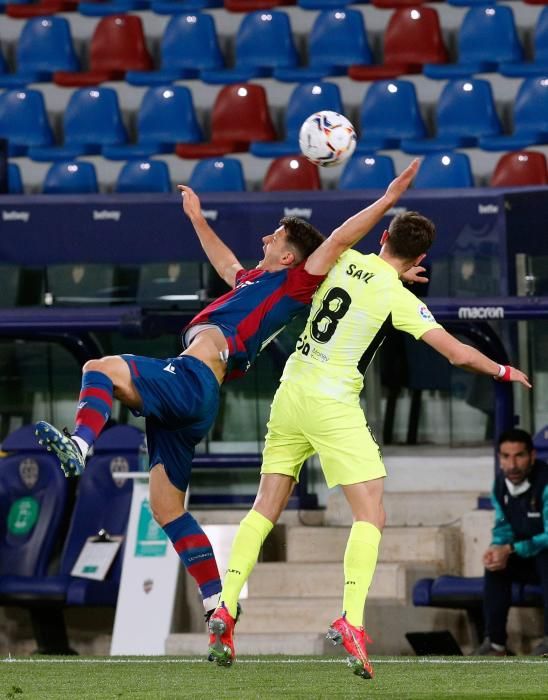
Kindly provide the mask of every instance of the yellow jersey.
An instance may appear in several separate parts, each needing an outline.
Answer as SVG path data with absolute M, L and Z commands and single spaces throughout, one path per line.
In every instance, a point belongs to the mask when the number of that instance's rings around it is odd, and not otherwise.
M 359 403 L 359 395 L 363 387 L 364 373 L 382 342 L 390 325 L 419 339 L 426 331 L 440 327 L 426 305 L 403 286 L 394 267 L 375 254 L 365 255 L 351 249 L 342 254 L 314 295 L 307 323 L 297 342 L 295 350 L 286 363 L 281 380 L 306 385 L 308 389 L 347 403 Z

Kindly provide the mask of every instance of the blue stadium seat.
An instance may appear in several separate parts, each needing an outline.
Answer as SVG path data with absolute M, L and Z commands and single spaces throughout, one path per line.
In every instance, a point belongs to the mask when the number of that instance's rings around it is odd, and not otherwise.
M 127 143 L 127 133 L 122 118 L 118 101 L 117 92 L 113 88 L 97 87 L 77 89 L 73 92 L 68 103 L 63 116 L 64 146 L 44 148 L 34 147 L 29 150 L 29 155 L 32 159 L 40 161 L 59 160 L 69 160 L 81 155 L 100 153 L 103 146 Z
M 356 64 L 369 64 L 373 62 L 362 13 L 352 9 L 339 9 L 337 10 L 327 10 L 318 14 L 311 31 L 308 41 L 308 67 L 285 66 L 277 68 L 274 72 L 274 77 L 279 80 L 291 82 L 298 81 L 311 81 L 318 80 L 329 75 L 346 75 L 349 65 Z
M 53 72 L 57 70 L 79 70 L 79 61 L 74 50 L 69 24 L 65 18 L 53 16 L 29 19 L 23 27 L 17 44 L 16 55 L 17 72 L 10 74 L 0 75 L 0 87 L 19 87 L 31 83 L 51 80 Z
M 152 0 L 151 6 L 152 11 L 158 14 L 166 15 L 192 12 L 196 12 L 207 9 L 217 8 L 223 6 L 223 0 Z
M 3 441 L 2 450 L 8 454 L 0 459 L 0 604 L 2 598 L 5 576 L 22 576 L 27 577 L 42 576 L 46 574 L 55 543 L 59 536 L 67 501 L 68 483 L 58 465 L 58 460 L 37 444 L 33 426 L 25 426 L 12 433 Z
M 356 149 L 358 153 L 370 153 L 383 148 L 398 148 L 402 139 L 407 138 L 423 138 L 426 134 L 426 128 L 420 110 L 414 85 L 410 81 L 402 80 L 380 81 L 372 83 L 365 97 L 360 110 L 360 118 L 361 136 Z
M 32 89 L 15 89 L 6 91 L 0 94 L 0 137 L 8 140 L 8 156 L 19 156 L 26 155 L 30 147 L 47 146 L 53 143 L 53 133 L 50 126 L 42 93 Z
M 534 39 L 534 60 L 531 62 L 522 62 L 502 63 L 499 67 L 500 74 L 510 77 L 548 76 L 548 5 L 542 11 L 538 18 L 535 26 Z
M 133 160 L 126 163 L 121 169 L 118 176 L 115 187 L 115 191 L 120 193 L 170 192 L 172 190 L 169 169 L 166 163 L 156 160 Z
M 453 188 L 474 187 L 474 181 L 471 169 L 470 161 L 467 155 L 463 153 L 447 152 L 449 153 L 436 153 L 425 156 L 421 162 L 419 170 L 413 182 L 413 187 L 418 188 Z
M 137 121 L 138 140 L 136 144 L 121 144 L 105 145 L 101 151 L 106 158 L 114 159 L 147 158 L 154 154 L 172 152 L 177 143 L 196 143 L 202 140 L 202 132 L 195 113 L 191 92 L 187 87 L 181 86 L 170 85 L 149 88 L 143 97 L 139 110 Z
M 179 79 L 198 78 L 201 71 L 221 69 L 225 63 L 220 49 L 213 16 L 205 13 L 195 13 L 193 14 L 180 14 L 173 17 L 167 26 L 163 35 L 160 48 L 161 58 L 161 69 L 157 71 L 127 71 L 125 80 L 129 83 L 135 85 L 164 85 Z
M 463 21 L 459 31 L 458 42 L 458 53 L 459 61 L 455 64 L 426 64 L 423 69 L 424 74 L 431 78 L 444 79 L 452 79 L 468 77 L 476 73 L 496 71 L 499 63 L 505 62 L 509 63 L 522 61 L 523 55 L 523 50 L 518 37 L 512 9 L 508 6 L 493 4 L 470 8 Z
M 65 161 L 53 163 L 46 174 L 43 185 L 43 194 L 61 194 L 94 193 L 98 193 L 98 186 L 96 173 L 94 165 L 88 162 Z
M 338 190 L 367 189 L 379 189 L 384 190 L 388 185 L 396 176 L 394 164 L 391 157 L 384 155 L 354 155 L 345 167 L 338 183 Z
M 268 12 L 258 11 L 245 15 L 237 31 L 235 42 L 235 49 L 236 59 L 234 68 L 217 70 L 205 70 L 201 72 L 201 78 L 205 83 L 220 84 L 232 84 L 246 81 L 252 78 L 271 76 L 275 68 L 296 66 L 298 62 L 298 57 L 293 38 L 289 17 L 284 11 L 273 10 Z
M 485 136 L 479 140 L 479 144 L 482 149 L 490 151 L 509 150 L 519 150 L 529 145 L 548 143 L 548 73 L 546 77 L 533 77 L 525 79 L 522 83 L 515 99 L 513 110 L 513 123 L 514 129 L 512 135 L 499 135 Z
M 253 155 L 261 157 L 273 157 L 296 154 L 300 153 L 298 141 L 300 127 L 307 117 L 320 110 L 331 110 L 336 112 L 343 113 L 343 106 L 339 88 L 336 84 L 327 82 L 312 82 L 296 86 L 291 95 L 285 113 L 285 123 L 286 137 L 284 141 L 278 142 L 253 142 L 250 147 L 250 151 Z
M 41 638 L 49 641 L 50 648 L 44 652 L 66 651 L 68 646 L 62 612 L 65 606 L 115 606 L 118 593 L 124 546 L 123 542 L 105 579 L 101 581 L 72 576 L 71 571 L 87 539 L 96 536 L 102 528 L 111 536 L 124 536 L 127 528 L 132 492 L 132 480 L 115 482 L 111 472 L 138 471 L 138 452 L 142 439 L 142 431 L 130 426 L 115 426 L 102 434 L 94 445 L 94 453 L 79 481 L 78 491 L 69 529 L 64 545 L 58 574 L 36 576 L 6 575 L 1 580 L 0 592 L 3 603 L 23 607 L 31 606 L 35 615 L 33 620 L 35 632 L 40 647 Z M 53 459 L 43 451 L 44 458 Z M 66 649 L 54 649 L 55 645 Z
M 480 137 L 498 135 L 503 131 L 496 109 L 490 82 L 482 79 L 448 81 L 441 94 L 436 109 L 437 134 L 435 138 L 427 139 L 402 139 L 401 149 L 408 153 L 417 154 L 449 150 L 460 147 L 471 147 L 476 146 Z
M 210 158 L 198 162 L 194 168 L 189 181 L 189 186 L 199 192 L 216 192 L 245 191 L 246 189 L 243 171 L 240 161 L 234 158 Z
M 22 194 L 24 190 L 21 174 L 20 170 L 18 165 L 14 163 L 8 163 L 8 194 Z

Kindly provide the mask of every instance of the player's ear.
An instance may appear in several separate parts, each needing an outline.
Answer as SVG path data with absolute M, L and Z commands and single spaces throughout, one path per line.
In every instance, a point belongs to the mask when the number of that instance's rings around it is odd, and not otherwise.
M 289 250 L 286 250 L 283 254 L 281 259 L 281 263 L 286 266 L 290 267 L 294 265 L 296 261 L 296 257 L 293 251 Z
M 380 243 L 381 246 L 385 244 L 389 237 L 389 231 L 385 229 L 382 234 L 381 236 Z

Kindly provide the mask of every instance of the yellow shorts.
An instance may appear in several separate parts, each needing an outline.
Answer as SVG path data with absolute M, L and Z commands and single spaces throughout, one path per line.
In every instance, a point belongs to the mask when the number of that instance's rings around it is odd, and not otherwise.
M 303 462 L 317 451 L 328 487 L 358 483 L 387 476 L 379 447 L 365 419 L 363 411 L 359 405 L 353 406 L 310 391 L 301 385 L 283 381 L 277 390 L 272 405 L 263 455 L 262 474 L 275 473 L 289 475 L 297 481 Z

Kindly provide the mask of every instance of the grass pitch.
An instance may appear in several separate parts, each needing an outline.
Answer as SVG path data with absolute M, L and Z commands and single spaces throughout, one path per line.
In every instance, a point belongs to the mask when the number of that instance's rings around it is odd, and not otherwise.
M 230 668 L 222 668 L 198 658 L 168 657 L 92 657 L 32 657 L 0 660 L 0 700 L 54 700 L 58 699 L 83 700 L 114 700 L 120 698 L 151 700 L 230 698 L 244 699 L 308 699 L 395 698 L 402 700 L 456 698 L 534 698 L 546 700 L 548 696 L 548 659 L 516 658 L 506 659 L 446 657 L 398 658 L 381 657 L 374 659 L 375 679 L 364 680 L 353 675 L 343 660 L 324 657 L 242 657 Z

